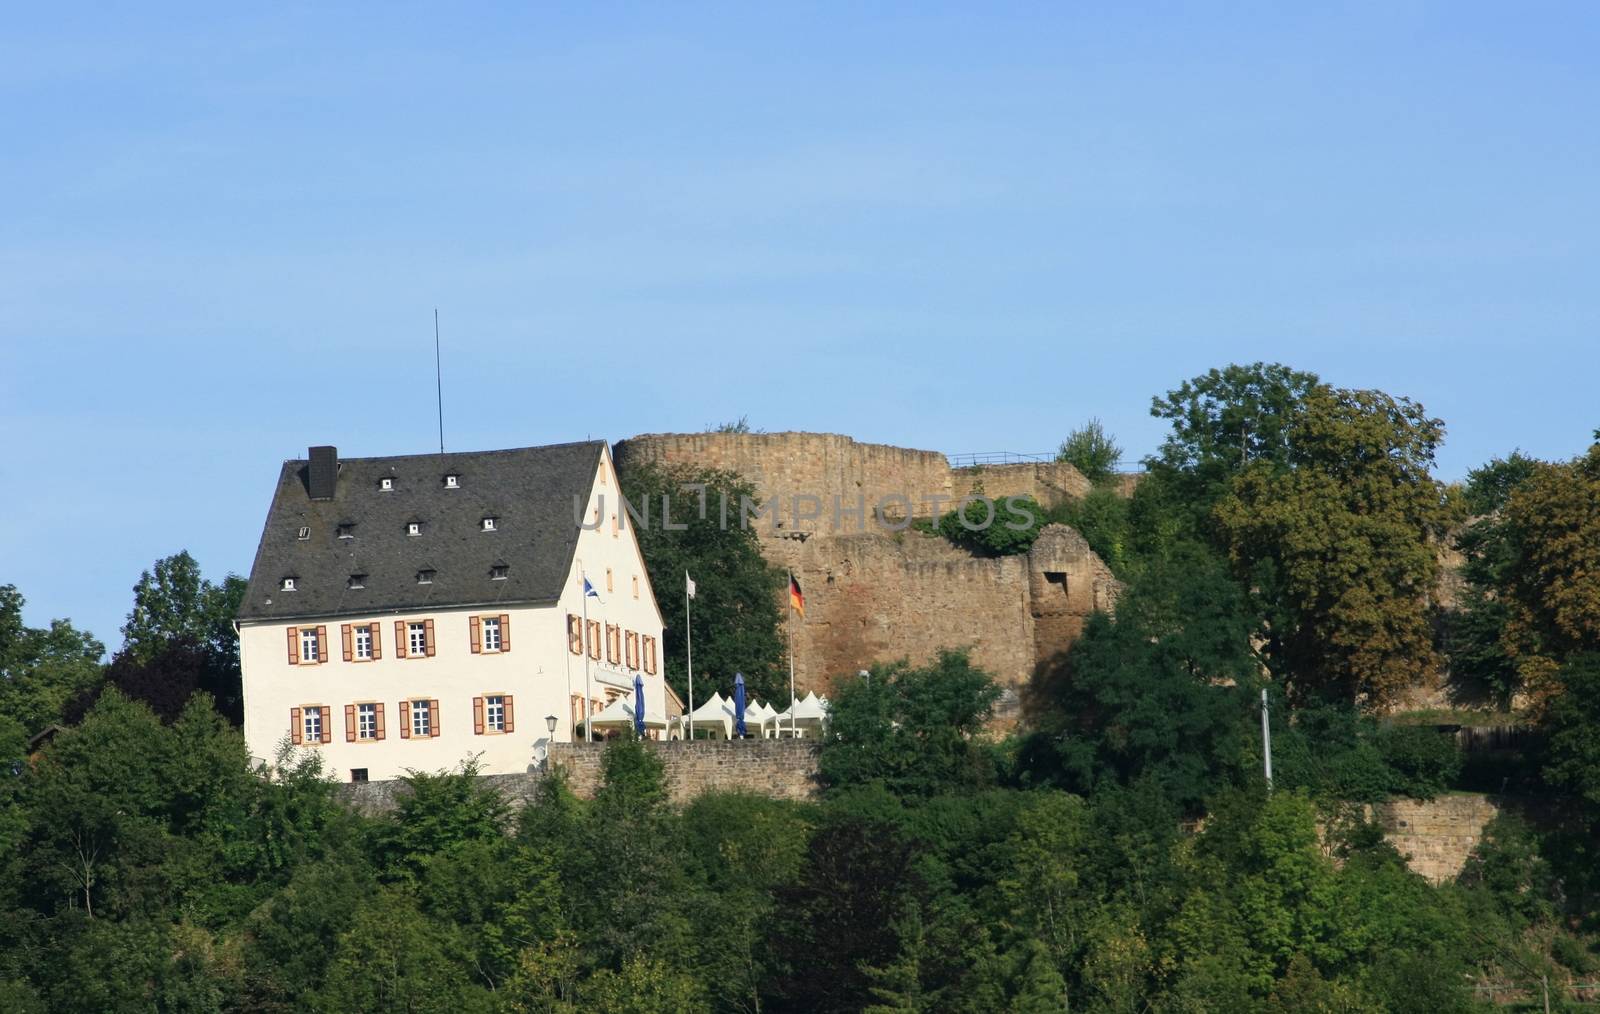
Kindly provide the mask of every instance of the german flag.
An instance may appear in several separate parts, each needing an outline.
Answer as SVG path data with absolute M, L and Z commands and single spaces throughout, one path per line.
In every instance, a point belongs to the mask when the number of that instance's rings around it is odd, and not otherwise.
M 789 590 L 791 606 L 803 619 L 805 614 L 805 607 L 803 594 L 798 579 L 790 572 Z

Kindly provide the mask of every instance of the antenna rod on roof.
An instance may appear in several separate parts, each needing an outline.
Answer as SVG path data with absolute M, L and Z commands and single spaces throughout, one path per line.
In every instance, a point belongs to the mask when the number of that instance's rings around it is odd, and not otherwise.
M 437 307 L 434 309 L 435 327 L 436 367 L 436 392 L 438 408 L 438 418 L 440 449 L 440 454 L 444 455 L 444 438 L 442 416 L 442 374 L 440 354 L 439 327 L 439 319 Z

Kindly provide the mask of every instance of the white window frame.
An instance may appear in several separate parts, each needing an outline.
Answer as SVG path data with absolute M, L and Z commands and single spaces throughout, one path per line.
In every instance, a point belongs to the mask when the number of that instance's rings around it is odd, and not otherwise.
M 482 619 L 482 630 L 481 647 L 483 652 L 501 652 L 502 638 L 501 624 L 499 617 L 486 617 Z
M 407 622 L 407 638 L 408 654 L 414 657 L 426 655 L 426 622 Z
M 484 517 L 482 520 L 482 531 L 496 531 L 497 521 L 495 517 Z
M 314 625 L 309 627 L 301 627 L 299 632 L 300 640 L 300 660 L 302 664 L 319 662 L 320 647 L 317 629 Z
M 322 708 L 318 706 L 302 707 L 302 745 L 320 745 L 322 741 Z
M 484 712 L 484 724 L 486 732 L 501 733 L 505 732 L 505 695 L 489 695 L 484 698 L 485 703 Z
M 370 625 L 364 624 L 355 625 L 353 633 L 353 658 L 360 660 L 370 660 L 372 656 L 372 629 Z
M 377 705 L 373 703 L 359 703 L 355 706 L 357 731 L 356 736 L 358 741 L 372 741 L 377 739 Z
M 430 702 L 426 700 L 414 700 L 410 701 L 411 732 L 412 738 L 431 738 L 433 729 L 433 720 Z
M 386 477 L 380 479 L 380 491 L 392 491 L 394 487 L 394 479 Z
M 421 535 L 421 522 L 408 522 L 407 527 L 407 533 L 408 537 L 416 537 Z

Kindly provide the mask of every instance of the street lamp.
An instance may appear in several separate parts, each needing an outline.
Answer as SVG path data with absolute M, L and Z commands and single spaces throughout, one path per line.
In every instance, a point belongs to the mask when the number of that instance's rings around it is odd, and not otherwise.
M 551 763 L 551 751 L 553 747 L 553 738 L 558 722 L 556 715 L 548 715 L 545 720 L 548 732 L 544 762 L 545 770 L 548 771 Z

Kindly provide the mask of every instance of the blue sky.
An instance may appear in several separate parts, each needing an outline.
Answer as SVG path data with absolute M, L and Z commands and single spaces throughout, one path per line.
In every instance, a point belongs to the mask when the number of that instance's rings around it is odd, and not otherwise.
M 1135 457 L 1160 441 L 1149 398 L 1212 366 L 1264 358 L 1418 399 L 1450 426 L 1439 469 L 1447 479 L 1516 447 L 1549 458 L 1579 453 L 1600 421 L 1594 396 L 1600 267 L 1600 10 L 1587 4 L 1382 3 L 1366 5 L 848 5 L 606 6 L 207 5 L 67 11 L 41 4 L 12 10 L 0 42 L 0 470 L 6 490 L 0 576 L 28 595 L 30 623 L 68 615 L 114 646 L 140 570 L 186 547 L 212 576 L 249 570 L 279 462 L 324 441 L 361 456 L 434 447 L 432 310 L 443 316 L 446 444 L 462 450 L 698 428 L 745 414 L 760 428 L 822 430 L 947 452 L 1046 449 L 1089 416 L 1100 416 Z

